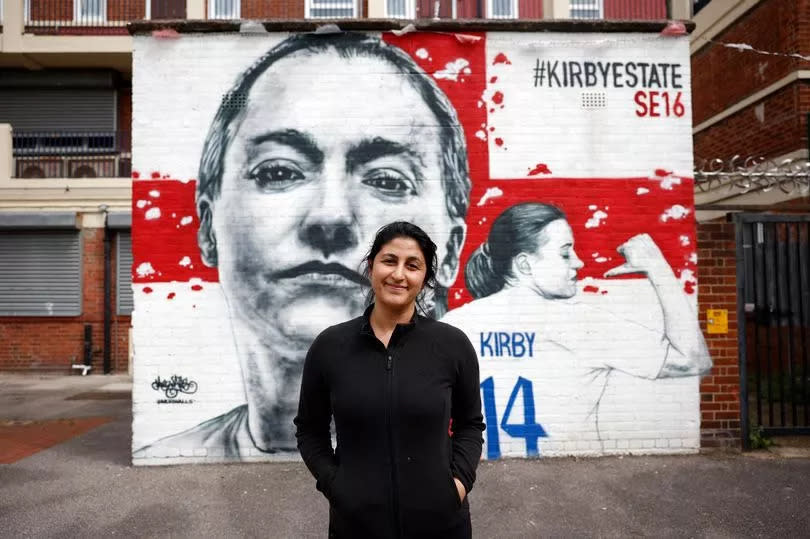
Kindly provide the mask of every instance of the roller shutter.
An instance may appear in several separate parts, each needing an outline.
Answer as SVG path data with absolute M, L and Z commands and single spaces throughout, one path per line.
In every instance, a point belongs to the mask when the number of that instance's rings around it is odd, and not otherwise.
M 117 276 L 117 283 L 116 292 L 117 304 L 116 308 L 119 315 L 131 315 L 133 308 L 133 294 L 131 284 L 132 269 L 131 231 L 117 233 L 117 256 L 116 260 Z
M 0 316 L 72 316 L 81 314 L 82 285 L 81 272 L 81 241 L 78 231 L 19 232 L 1 231 L 0 236 Z
M 111 89 L 74 88 L 57 89 L 47 88 L 36 89 L 28 88 L 0 88 L 0 123 L 11 123 L 13 130 L 46 131 L 114 131 L 116 108 L 115 92 Z

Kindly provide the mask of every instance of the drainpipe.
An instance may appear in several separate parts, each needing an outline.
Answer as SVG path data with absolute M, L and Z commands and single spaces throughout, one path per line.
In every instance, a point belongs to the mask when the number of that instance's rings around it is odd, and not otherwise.
M 108 226 L 108 217 L 107 206 L 102 204 L 98 207 L 104 214 L 104 272 L 103 276 L 104 296 L 103 335 L 103 372 L 109 375 L 111 368 L 111 321 L 112 317 L 111 296 L 111 275 L 112 271 L 111 262 L 111 233 Z
M 810 113 L 809 111 L 806 115 L 806 125 L 807 141 L 808 159 L 810 159 Z

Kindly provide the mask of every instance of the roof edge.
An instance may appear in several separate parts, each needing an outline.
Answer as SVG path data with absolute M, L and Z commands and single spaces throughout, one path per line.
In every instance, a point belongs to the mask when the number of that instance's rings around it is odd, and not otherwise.
M 336 25 L 341 31 L 383 31 L 400 30 L 411 24 L 419 31 L 466 32 L 485 32 L 489 31 L 522 32 L 622 33 L 660 33 L 670 21 L 664 20 L 617 20 L 527 19 L 505 20 L 470 19 L 411 20 L 391 19 L 284 19 L 282 20 L 216 20 L 145 20 L 133 21 L 128 24 L 128 29 L 131 35 L 149 34 L 153 31 L 171 29 L 181 34 L 190 33 L 238 33 L 242 24 L 248 22 L 261 24 L 269 32 L 312 32 L 325 25 Z M 694 30 L 696 24 L 692 21 L 684 20 L 683 23 L 688 34 Z

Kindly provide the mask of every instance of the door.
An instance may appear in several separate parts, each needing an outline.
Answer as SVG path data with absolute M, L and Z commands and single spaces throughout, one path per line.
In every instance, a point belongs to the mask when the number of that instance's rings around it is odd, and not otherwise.
M 741 383 L 741 406 L 744 440 L 748 445 L 748 429 L 762 429 L 763 434 L 778 435 L 810 434 L 810 264 L 810 215 L 781 215 L 741 214 L 736 216 L 738 299 Z

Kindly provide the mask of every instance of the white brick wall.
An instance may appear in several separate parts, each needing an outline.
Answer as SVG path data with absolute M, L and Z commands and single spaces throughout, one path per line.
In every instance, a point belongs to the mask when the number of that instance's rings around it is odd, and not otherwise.
M 473 186 L 460 276 L 451 292 L 451 308 L 471 299 L 464 288 L 463 262 L 484 239 L 494 218 L 509 205 L 527 201 L 557 204 L 567 213 L 583 262 L 576 298 L 540 307 L 532 293 L 511 304 L 477 303 L 449 314 L 448 321 L 464 329 L 480 354 L 483 331 L 521 331 L 535 333 L 537 356 L 526 359 L 479 357 L 482 383 L 492 377 L 493 398 L 485 401 L 500 423 L 520 377 L 531 386 L 533 411 L 524 409 L 523 392 L 516 392 L 508 423 L 520 425 L 529 414 L 547 435 L 527 441 L 488 419 L 484 456 L 526 456 L 533 442 L 540 456 L 695 452 L 699 443 L 698 376 L 655 377 L 665 356 L 654 342 L 665 340 L 665 323 L 656 289 L 644 278 L 603 279 L 602 272 L 625 261 L 614 249 L 635 234 L 649 232 L 688 292 L 684 297 L 692 311 L 674 333 L 688 333 L 695 326 L 694 253 L 693 203 L 689 184 L 692 166 L 690 81 L 688 39 L 638 34 L 563 34 L 493 33 L 477 44 L 460 44 L 450 36 L 411 35 L 414 60 L 438 82 L 457 111 L 466 136 Z M 203 267 L 196 244 L 197 223 L 181 219 L 196 214 L 192 189 L 198 177 L 203 142 L 223 95 L 241 72 L 288 35 L 253 36 L 206 34 L 162 40 L 140 35 L 134 39 L 133 116 L 134 223 L 135 269 L 149 261 L 155 273 L 135 275 L 133 427 L 134 462 L 142 464 L 231 460 L 224 447 L 189 443 L 188 437 L 165 440 L 247 402 L 237 343 L 254 339 L 244 324 L 235 323 L 215 271 Z M 335 88 L 335 103 L 311 103 L 321 122 L 339 132 L 373 105 L 360 93 L 345 101 L 337 96 L 364 78 L 382 85 L 399 73 L 368 68 L 359 75 L 336 62 L 333 71 L 310 73 L 312 84 Z M 540 85 L 535 68 L 556 62 L 593 63 L 623 72 L 624 84 L 618 88 L 613 73 L 593 88 L 548 87 L 548 72 Z M 231 214 L 228 225 L 244 230 L 245 237 L 270 233 L 300 208 L 290 205 L 253 218 L 248 210 Z M 627 65 L 646 63 L 677 65 L 680 81 L 627 87 Z M 170 398 L 152 382 L 178 375 L 196 383 L 196 391 Z M 397 113 L 392 103 L 391 113 L 378 119 L 393 132 L 411 129 L 409 111 Z M 254 447 L 243 447 L 242 460 L 297 458 L 295 453 L 265 453 Z M 437 196 L 421 205 L 425 213 L 444 210 L 445 199 Z M 649 92 L 656 92 L 658 117 L 649 115 Z M 321 328 L 336 321 L 326 314 L 312 322 Z M 146 210 L 161 208 L 159 220 L 146 220 Z M 685 211 L 671 217 L 664 213 L 677 205 Z M 427 232 L 442 237 L 438 224 Z M 548 172 L 531 171 L 542 163 Z M 664 92 L 671 107 L 665 115 Z M 498 448 L 490 447 L 497 432 Z

